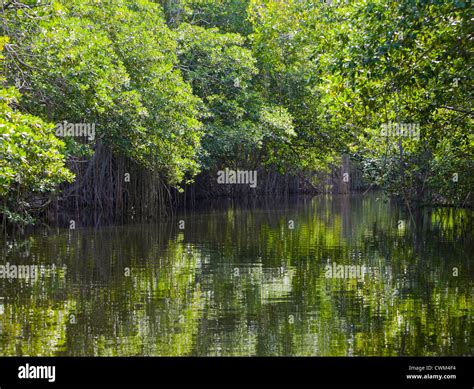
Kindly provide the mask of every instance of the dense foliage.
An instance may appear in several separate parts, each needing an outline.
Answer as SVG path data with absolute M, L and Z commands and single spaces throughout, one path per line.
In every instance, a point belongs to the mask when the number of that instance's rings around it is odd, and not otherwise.
M 55 136 L 53 126 L 45 122 L 40 118 L 17 110 L 13 108 L 21 96 L 15 87 L 2 88 L 0 90 L 0 196 L 2 200 L 1 211 L 5 216 L 3 220 L 5 224 L 7 218 L 16 223 L 25 224 L 32 222 L 29 211 L 34 208 L 43 205 L 46 200 L 42 196 L 47 192 L 54 191 L 57 185 L 63 181 L 71 181 L 74 177 L 64 166 L 64 143 Z M 7 43 L 7 39 L 3 38 L 0 42 L 0 49 Z
M 120 157 L 160 177 L 159 184 L 178 188 L 191 181 L 200 172 L 212 172 L 223 167 L 273 169 L 298 175 L 329 170 L 340 164 L 341 155 L 350 155 L 353 163 L 361 169 L 369 183 L 403 199 L 406 203 L 472 205 L 474 141 L 472 132 L 470 43 L 473 35 L 469 27 L 471 11 L 468 1 L 437 1 L 419 0 L 396 2 L 377 0 L 315 2 L 291 0 L 190 0 L 178 1 L 118 0 L 96 1 L 67 0 L 43 1 L 2 1 L 1 35 L 4 43 L 2 70 L 0 191 L 4 216 L 25 221 L 34 210 L 33 201 L 37 193 L 50 194 L 60 183 L 73 180 L 67 166 L 76 173 L 76 187 L 86 181 L 122 190 L 117 181 L 87 177 L 91 169 L 71 168 L 80 162 L 96 166 L 100 150 L 109 150 L 111 169 Z M 93 140 L 68 137 L 60 141 L 53 133 L 55 123 L 94 123 L 97 134 Z M 382 132 L 388 123 L 406 123 L 420 129 L 418 136 Z

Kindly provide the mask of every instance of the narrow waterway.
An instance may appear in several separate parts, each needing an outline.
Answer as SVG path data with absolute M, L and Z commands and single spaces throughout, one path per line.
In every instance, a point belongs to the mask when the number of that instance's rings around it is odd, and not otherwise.
M 266 355 L 371 356 L 394 355 L 472 355 L 474 350 L 472 310 L 473 294 L 473 231 L 465 211 L 448 209 L 425 211 L 412 217 L 401 208 L 373 193 L 367 195 L 321 196 L 282 200 L 264 199 L 250 205 L 226 201 L 177 215 L 175 219 L 159 223 L 72 229 L 43 228 L 24 238 L 2 244 L 0 262 L 0 355 Z

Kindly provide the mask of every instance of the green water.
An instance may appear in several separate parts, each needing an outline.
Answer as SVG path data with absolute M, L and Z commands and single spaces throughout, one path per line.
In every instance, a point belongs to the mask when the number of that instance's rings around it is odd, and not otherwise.
M 372 195 L 320 197 L 280 200 L 265 198 L 256 203 L 240 205 L 229 201 L 176 216 L 174 220 L 155 224 L 70 229 L 44 228 L 21 239 L 2 244 L 0 262 L 3 266 L 34 265 L 37 274 L 15 278 L 4 274 L 0 281 L 0 355 L 172 355 L 298 355 L 337 356 L 360 355 L 472 355 L 474 351 L 472 310 L 473 292 L 473 239 L 472 216 L 463 211 L 446 210 L 409 214 L 395 205 Z M 365 267 L 366 272 L 346 272 L 329 274 L 327 265 L 336 271 L 340 265 Z M 184 229 L 179 229 L 180 220 L 184 220 Z

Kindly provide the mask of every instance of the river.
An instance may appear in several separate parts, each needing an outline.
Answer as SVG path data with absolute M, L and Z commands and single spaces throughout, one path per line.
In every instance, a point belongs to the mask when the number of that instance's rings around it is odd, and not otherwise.
M 239 356 L 386 356 L 391 355 L 424 356 L 472 355 L 474 350 L 473 331 L 473 232 L 466 210 L 438 209 L 412 214 L 375 192 L 366 195 L 322 196 L 275 199 L 265 198 L 245 203 L 226 200 L 203 204 L 196 210 L 177 213 L 173 219 L 156 223 L 114 226 L 62 228 L 42 227 L 21 239 L 10 240 L 0 248 L 0 355 L 129 356 L 133 355 L 198 356 L 234 355 Z

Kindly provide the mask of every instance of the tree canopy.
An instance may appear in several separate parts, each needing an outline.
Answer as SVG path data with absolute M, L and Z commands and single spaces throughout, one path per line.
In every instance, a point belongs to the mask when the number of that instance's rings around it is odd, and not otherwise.
M 72 163 L 93 161 L 99 146 L 106 147 L 113 156 L 127 159 L 144 171 L 159 175 L 167 187 L 181 187 L 198 175 L 226 166 L 279 170 L 296 174 L 331 170 L 346 154 L 359 167 L 369 184 L 411 203 L 461 205 L 472 204 L 474 142 L 472 124 L 471 8 L 468 1 L 419 0 L 396 2 L 380 0 L 315 2 L 290 0 L 204 0 L 164 1 L 132 0 L 84 1 L 78 0 L 26 1 L 2 2 L 2 71 L 0 100 L 2 133 L 0 183 L 3 213 L 8 219 L 27 218 L 38 195 L 51 193 L 63 182 L 73 182 Z M 97 133 L 93 142 L 69 137 L 60 140 L 53 132 L 54 125 L 65 121 L 94 123 Z M 420 130 L 416 135 L 382 131 L 405 124 Z M 75 169 L 77 185 L 88 170 Z

